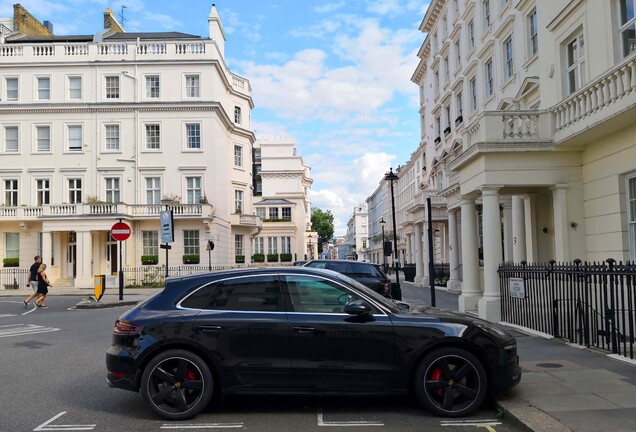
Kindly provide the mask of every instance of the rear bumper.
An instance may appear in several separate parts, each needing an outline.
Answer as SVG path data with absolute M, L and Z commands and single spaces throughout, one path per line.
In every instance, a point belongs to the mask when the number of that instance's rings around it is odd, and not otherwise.
M 137 366 L 126 351 L 119 351 L 115 346 L 111 346 L 106 353 L 106 365 L 107 373 L 106 378 L 108 385 L 112 388 L 118 388 L 137 392 L 139 388 L 137 377 Z

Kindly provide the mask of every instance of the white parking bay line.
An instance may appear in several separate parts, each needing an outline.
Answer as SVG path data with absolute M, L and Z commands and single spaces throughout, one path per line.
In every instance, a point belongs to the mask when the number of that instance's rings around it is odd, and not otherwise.
M 334 422 L 330 421 L 328 422 L 324 421 L 323 416 L 322 409 L 319 407 L 317 415 L 317 425 L 320 427 L 349 427 L 372 426 L 384 426 L 384 423 L 380 422 L 370 421 L 352 421 Z
M 0 314 L 0 318 L 9 317 L 17 316 L 17 314 Z
M 8 337 L 19 336 L 30 334 L 35 334 L 52 332 L 61 330 L 59 328 L 47 327 L 36 325 L 15 324 L 13 325 L 8 325 L 0 326 L 0 338 L 4 337 Z
M 193 423 L 189 424 L 179 423 L 164 423 L 159 429 L 202 429 L 225 428 L 243 428 L 245 424 L 241 423 Z
M 51 423 L 59 418 L 65 414 L 66 414 L 66 411 L 63 411 L 53 417 L 42 424 L 33 429 L 33 431 L 72 431 L 93 430 L 97 424 L 70 425 L 51 425 Z
M 475 427 L 484 428 L 491 432 L 495 431 L 494 426 L 501 425 L 502 423 L 495 419 L 487 419 L 485 420 L 444 420 L 440 421 L 440 426 L 468 426 Z

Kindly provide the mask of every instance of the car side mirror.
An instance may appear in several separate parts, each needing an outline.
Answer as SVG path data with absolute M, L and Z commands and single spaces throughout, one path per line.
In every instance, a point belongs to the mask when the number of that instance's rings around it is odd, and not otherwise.
M 349 303 L 345 305 L 343 311 L 348 314 L 353 315 L 361 315 L 366 314 L 371 312 L 371 308 L 368 304 L 361 300 L 354 300 Z

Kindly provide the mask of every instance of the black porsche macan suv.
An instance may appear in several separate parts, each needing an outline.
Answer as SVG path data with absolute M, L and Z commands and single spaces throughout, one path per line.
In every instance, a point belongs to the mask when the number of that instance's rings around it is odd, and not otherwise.
M 420 404 L 438 415 L 452 417 L 468 415 L 478 408 L 486 397 L 516 385 L 521 377 L 515 338 L 501 328 L 486 321 L 454 312 L 395 303 L 344 275 L 332 271 L 298 267 L 231 270 L 169 279 L 164 290 L 125 313 L 116 320 L 112 343 L 106 354 L 107 379 L 110 386 L 140 392 L 151 409 L 161 417 L 172 420 L 191 419 L 211 402 L 213 394 L 310 394 L 333 395 L 405 394 L 412 388 Z

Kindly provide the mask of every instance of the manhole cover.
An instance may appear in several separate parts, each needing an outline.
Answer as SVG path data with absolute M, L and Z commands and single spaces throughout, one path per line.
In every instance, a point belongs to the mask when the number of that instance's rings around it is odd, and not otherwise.
M 548 368 L 559 368 L 563 367 L 563 365 L 558 363 L 537 363 L 536 365 L 537 367 Z

